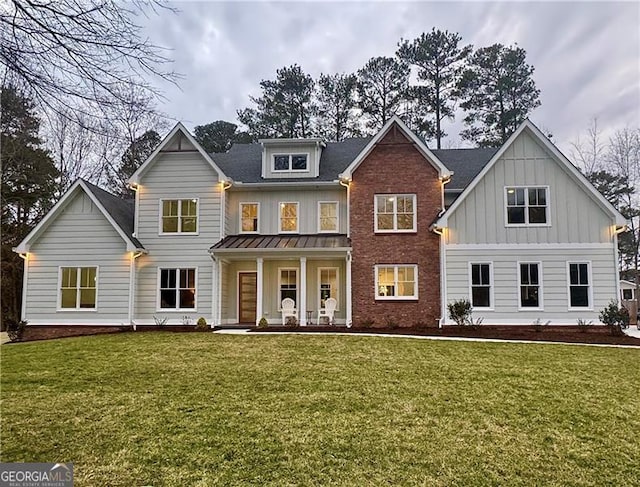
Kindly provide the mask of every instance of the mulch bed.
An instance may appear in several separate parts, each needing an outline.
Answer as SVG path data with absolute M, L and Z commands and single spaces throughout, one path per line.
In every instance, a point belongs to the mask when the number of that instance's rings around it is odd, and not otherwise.
M 538 330 L 532 326 L 520 325 L 502 326 L 483 325 L 475 329 L 469 327 L 447 326 L 443 328 L 410 328 L 406 327 L 392 328 L 347 328 L 343 326 L 316 326 L 296 327 L 270 326 L 266 328 L 254 328 L 252 332 L 288 332 L 311 333 L 324 332 L 357 333 L 371 333 L 451 337 L 460 337 L 494 339 L 562 342 L 575 343 L 604 344 L 629 345 L 640 346 L 640 339 L 624 335 L 620 336 L 612 336 L 608 328 L 603 326 L 590 326 L 586 332 L 575 326 L 543 326 Z

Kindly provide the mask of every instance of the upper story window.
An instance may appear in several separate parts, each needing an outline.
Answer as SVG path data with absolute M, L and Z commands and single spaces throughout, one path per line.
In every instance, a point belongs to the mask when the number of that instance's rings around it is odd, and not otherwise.
M 282 233 L 298 233 L 298 202 L 282 202 L 279 206 L 279 231 Z
M 319 223 L 319 227 L 318 229 L 320 233 L 327 232 L 338 232 L 338 202 L 319 202 L 318 205 Z
M 161 200 L 161 234 L 170 234 L 174 233 L 183 234 L 196 234 L 198 231 L 198 199 L 181 199 L 179 200 Z
M 246 203 L 242 202 L 244 203 L 240 203 L 240 233 L 257 233 L 259 230 L 258 221 L 259 223 L 259 203 Z
M 308 171 L 308 154 L 275 154 L 273 157 L 273 166 L 272 171 L 275 172 Z
M 416 194 L 398 194 L 396 195 L 375 195 L 375 232 L 416 232 Z
M 95 310 L 97 298 L 97 267 L 60 267 L 59 310 Z
M 548 205 L 548 187 L 505 187 L 506 195 L 506 225 L 529 225 L 533 226 L 538 225 L 545 226 L 549 224 Z

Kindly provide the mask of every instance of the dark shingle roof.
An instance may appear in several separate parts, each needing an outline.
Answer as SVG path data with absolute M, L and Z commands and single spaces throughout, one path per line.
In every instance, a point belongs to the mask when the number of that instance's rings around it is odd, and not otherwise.
M 334 235 L 240 235 L 228 236 L 211 247 L 211 250 L 232 250 L 249 251 L 267 249 L 292 250 L 307 249 L 343 249 L 351 246 L 347 235 Z
M 432 151 L 448 169 L 454 172 L 452 179 L 445 187 L 449 190 L 463 190 L 477 175 L 485 166 L 498 150 L 498 148 L 475 148 L 473 149 L 441 149 Z
M 332 181 L 337 179 L 339 174 L 345 170 L 370 141 L 371 137 L 345 139 L 340 142 L 328 142 L 322 152 L 319 177 L 307 179 L 279 178 L 271 178 L 267 180 L 261 177 L 262 149 L 261 144 L 236 144 L 226 153 L 216 153 L 211 155 L 222 171 L 234 181 L 248 183 L 273 182 L 292 182 Z M 483 149 L 441 149 L 432 151 L 446 167 L 454 172 L 453 180 L 447 185 L 447 189 L 464 189 L 482 169 L 496 152 L 497 148 Z
M 134 201 L 122 199 L 112 194 L 85 180 L 82 181 L 94 195 L 109 214 L 118 226 L 138 248 L 143 249 L 143 245 L 132 235 L 134 230 L 134 225 L 135 205 Z
M 371 139 L 370 137 L 348 139 L 338 142 L 328 142 L 322 152 L 319 177 L 307 179 L 293 178 L 270 178 L 266 180 L 261 177 L 262 149 L 261 144 L 236 144 L 226 153 L 217 153 L 211 154 L 212 159 L 219 165 L 223 172 L 233 180 L 246 183 L 271 182 L 297 182 L 318 181 L 334 181 L 364 148 Z

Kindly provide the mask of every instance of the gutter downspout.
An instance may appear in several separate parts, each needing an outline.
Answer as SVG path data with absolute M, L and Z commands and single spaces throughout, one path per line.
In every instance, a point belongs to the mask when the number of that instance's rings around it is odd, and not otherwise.
M 346 200 L 347 204 L 346 206 L 346 210 L 347 216 L 346 214 L 347 225 L 346 230 L 347 238 L 350 238 L 350 184 L 351 180 L 343 180 L 339 180 L 339 184 L 346 188 Z

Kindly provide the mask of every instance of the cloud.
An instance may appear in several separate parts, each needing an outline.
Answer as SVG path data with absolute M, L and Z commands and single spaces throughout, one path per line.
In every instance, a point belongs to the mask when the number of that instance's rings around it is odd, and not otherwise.
M 532 119 L 551 130 L 563 150 L 593 116 L 599 115 L 601 126 L 614 127 L 640 124 L 640 10 L 636 3 L 557 2 L 553 3 L 423 3 L 333 2 L 315 3 L 218 2 L 175 4 L 180 11 L 176 16 L 166 13 L 146 19 L 145 29 L 153 41 L 171 48 L 176 70 L 185 75 L 180 89 L 163 85 L 168 99 L 161 108 L 173 117 L 193 126 L 218 119 L 235 120 L 237 110 L 251 105 L 249 97 L 260 95 L 260 79 L 274 79 L 276 69 L 296 63 L 315 78 L 321 73 L 355 72 L 374 56 L 393 55 L 401 38 L 412 39 L 433 27 L 460 33 L 464 43 L 472 43 L 476 48 L 496 43 L 517 44 L 527 51 L 528 62 L 535 67 L 534 79 L 541 91 L 542 106 L 532 114 Z M 445 129 L 455 139 L 462 126 L 462 113 L 458 113 L 454 122 L 446 124 Z

